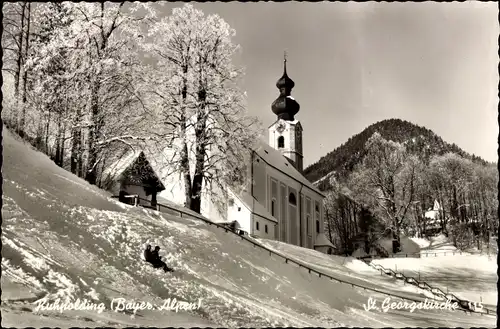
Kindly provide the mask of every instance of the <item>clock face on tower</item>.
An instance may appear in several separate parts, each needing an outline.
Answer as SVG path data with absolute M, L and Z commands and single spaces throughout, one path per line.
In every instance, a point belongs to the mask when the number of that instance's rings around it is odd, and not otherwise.
M 277 130 L 280 134 L 281 133 L 285 130 L 286 127 L 284 123 L 283 122 L 279 122 L 277 125 Z

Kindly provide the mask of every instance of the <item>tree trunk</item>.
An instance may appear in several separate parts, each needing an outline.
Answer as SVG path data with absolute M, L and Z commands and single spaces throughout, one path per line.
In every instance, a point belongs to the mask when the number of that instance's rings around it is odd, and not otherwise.
M 49 132 L 51 116 L 51 111 L 48 111 L 47 115 L 45 131 L 45 144 L 44 146 L 45 150 L 45 154 L 49 155 L 50 157 L 49 150 L 49 136 L 50 132 Z
M 81 177 L 78 173 L 79 164 L 79 160 L 81 163 L 81 157 L 78 156 L 81 152 L 81 128 L 79 125 L 79 120 L 81 113 L 78 107 L 76 115 L 76 120 L 73 121 L 73 126 L 71 132 L 72 137 L 71 144 L 71 153 L 70 158 L 71 160 L 70 169 L 73 174 L 77 174 Z
M 24 135 L 25 125 L 26 110 L 27 92 L 27 85 L 28 71 L 24 68 L 23 80 L 22 91 L 22 103 L 23 103 L 21 111 L 22 111 L 20 119 L 20 125 L 19 130 L 23 136 Z M 24 60 L 24 64 L 28 58 L 29 48 L 30 27 L 31 13 L 31 4 L 29 1 L 26 6 L 27 10 L 27 24 L 25 41 Z
M 36 133 L 35 142 L 35 146 L 37 150 L 42 151 L 43 151 L 42 141 L 43 137 L 43 122 L 41 112 L 40 112 L 38 116 L 38 125 Z
M 182 150 L 180 162 L 181 169 L 184 179 L 185 207 L 192 209 L 192 191 L 191 176 L 189 162 L 189 157 L 187 129 L 187 116 L 185 111 L 186 107 L 187 97 L 187 91 L 188 83 L 187 78 L 188 70 L 188 66 L 186 63 L 182 68 L 183 72 L 182 93 L 181 91 L 182 103 L 182 111 L 180 121 L 181 130 Z
M 192 198 L 191 203 L 191 207 L 190 209 L 196 212 L 201 213 L 201 197 L 204 173 L 204 169 L 206 153 L 206 145 L 205 141 L 206 127 L 206 121 L 207 119 L 204 113 L 204 107 L 203 102 L 206 100 L 202 99 L 202 106 L 201 113 L 198 117 L 195 130 L 196 142 L 196 155 L 195 172 L 193 177 L 193 181 L 191 194 Z
M 61 137 L 62 132 L 61 121 L 61 116 L 62 116 L 60 112 L 58 112 L 57 115 L 57 128 L 56 143 L 56 147 L 54 160 L 56 164 L 57 165 L 61 167 L 60 161 L 61 155 L 61 143 L 62 135 Z
M 24 37 L 23 37 L 25 18 L 25 10 L 27 3 L 25 2 L 20 3 L 21 9 L 21 19 L 20 23 L 18 44 L 19 48 L 17 53 L 16 64 L 14 72 L 15 85 L 14 96 L 17 104 L 19 97 L 19 88 L 20 84 L 21 72 L 23 60 L 23 45 Z M 15 130 L 19 133 L 19 117 L 14 117 L 12 122 L 15 122 Z M 17 111 L 18 111 L 17 106 L 15 106 Z M 19 115 L 19 112 L 16 113 Z
M 101 128 L 102 123 L 101 114 L 99 110 L 99 90 L 100 88 L 99 77 L 96 77 L 96 80 L 92 83 L 91 92 L 91 116 L 90 120 L 91 126 L 89 130 L 88 145 L 87 143 L 88 151 L 87 168 L 85 178 L 85 180 L 91 184 L 95 185 L 97 177 L 97 170 L 96 166 L 98 153 L 96 144 L 97 142 L 99 132 Z
M 62 135 L 60 147 L 60 153 L 59 166 L 63 168 L 64 168 L 64 158 L 65 150 L 66 132 L 66 122 L 63 122 L 62 131 Z

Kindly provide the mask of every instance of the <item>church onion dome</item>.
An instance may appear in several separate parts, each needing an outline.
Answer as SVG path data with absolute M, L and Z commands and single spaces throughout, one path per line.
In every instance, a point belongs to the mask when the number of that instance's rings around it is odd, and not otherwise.
M 272 104 L 272 110 L 274 114 L 278 116 L 278 118 L 289 121 L 293 121 L 295 115 L 299 112 L 300 106 L 291 96 L 279 96 Z
M 300 106 L 291 95 L 291 90 L 295 85 L 294 81 L 288 77 L 286 70 L 286 56 L 284 62 L 284 72 L 282 77 L 277 81 L 276 85 L 280 92 L 280 96 L 273 102 L 271 106 L 273 113 L 277 115 L 279 119 L 290 121 L 294 121 L 294 115 L 298 113 Z
M 277 89 L 286 88 L 291 90 L 295 85 L 294 81 L 290 78 L 288 76 L 286 72 L 286 61 L 285 64 L 284 72 L 283 76 L 276 82 Z

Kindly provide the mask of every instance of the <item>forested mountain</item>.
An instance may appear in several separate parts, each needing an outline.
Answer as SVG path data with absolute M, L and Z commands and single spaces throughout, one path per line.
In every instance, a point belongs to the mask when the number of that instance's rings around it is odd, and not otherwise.
M 352 137 L 346 142 L 304 170 L 304 174 L 310 181 L 315 182 L 327 176 L 334 175 L 341 179 L 346 177 L 349 173 L 353 171 L 354 166 L 361 163 L 367 152 L 365 144 L 370 137 L 376 132 L 380 133 L 384 139 L 404 144 L 410 154 L 417 155 L 424 163 L 428 164 L 430 158 L 434 155 L 443 155 L 450 152 L 457 154 L 474 162 L 486 164 L 486 161 L 474 155 L 470 155 L 461 149 L 455 144 L 450 144 L 446 142 L 432 131 L 428 129 L 400 119 L 387 119 L 371 125 L 358 134 Z M 328 179 L 318 183 L 319 188 L 324 190 L 329 188 Z

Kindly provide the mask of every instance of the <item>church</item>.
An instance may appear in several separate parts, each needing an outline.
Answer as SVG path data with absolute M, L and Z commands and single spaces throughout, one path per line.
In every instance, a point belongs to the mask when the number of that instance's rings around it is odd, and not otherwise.
M 250 173 L 252 183 L 250 191 L 246 191 L 237 195 L 232 194 L 233 199 L 228 208 L 228 220 L 237 222 L 240 229 L 253 236 L 281 241 L 299 246 L 318 250 L 327 253 L 332 253 L 334 247 L 324 234 L 324 213 L 323 204 L 324 194 L 303 176 L 303 146 L 302 141 L 303 129 L 299 120 L 295 118 L 300 108 L 299 104 L 290 94 L 295 85 L 294 81 L 287 75 L 285 58 L 283 76 L 277 81 L 276 86 L 280 93 L 277 99 L 272 103 L 271 108 L 277 120 L 268 127 L 269 139 L 267 144 L 263 141 L 252 151 Z

